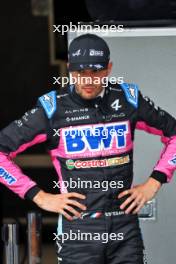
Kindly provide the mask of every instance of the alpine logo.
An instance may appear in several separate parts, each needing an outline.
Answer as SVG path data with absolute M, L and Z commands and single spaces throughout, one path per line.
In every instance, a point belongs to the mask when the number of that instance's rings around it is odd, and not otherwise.
M 56 92 L 54 91 L 52 91 L 40 97 L 39 100 L 41 103 L 43 107 L 44 108 L 47 115 L 49 119 L 51 118 L 54 113 L 56 109 Z
M 82 55 L 81 54 L 81 49 L 77 50 L 74 54 L 73 52 L 72 55 L 73 57 L 78 56 Z
M 0 177 L 4 179 L 7 183 L 9 185 L 11 185 L 17 181 L 15 177 L 13 176 L 2 167 L 0 167 Z

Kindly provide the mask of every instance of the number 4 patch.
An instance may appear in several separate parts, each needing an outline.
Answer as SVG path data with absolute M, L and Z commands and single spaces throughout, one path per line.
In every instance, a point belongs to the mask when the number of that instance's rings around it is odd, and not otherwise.
M 121 104 L 120 106 L 119 99 L 115 100 L 111 105 L 111 107 L 117 111 L 123 106 Z

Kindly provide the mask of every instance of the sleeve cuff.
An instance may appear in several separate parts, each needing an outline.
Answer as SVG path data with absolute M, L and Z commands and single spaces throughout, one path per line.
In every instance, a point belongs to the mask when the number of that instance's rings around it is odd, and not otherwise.
M 35 186 L 33 187 L 27 191 L 24 197 L 24 198 L 29 200 L 33 200 L 34 196 L 41 190 L 38 186 Z
M 154 170 L 150 176 L 151 177 L 160 182 L 161 184 L 166 183 L 167 183 L 167 175 L 165 173 L 155 170 Z

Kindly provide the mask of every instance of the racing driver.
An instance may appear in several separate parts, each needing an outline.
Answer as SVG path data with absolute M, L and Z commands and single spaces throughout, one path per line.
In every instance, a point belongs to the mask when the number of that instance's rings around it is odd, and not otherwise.
M 103 85 L 104 78 L 109 76 L 112 66 L 109 47 L 103 39 L 94 34 L 84 34 L 74 39 L 70 44 L 68 54 L 68 67 L 71 78 L 79 79 L 84 77 L 85 82 L 75 82 L 55 91 L 51 91 L 39 98 L 35 107 L 27 112 L 22 118 L 13 122 L 0 132 L 0 182 L 22 198 L 30 199 L 41 208 L 50 212 L 59 213 L 57 235 L 56 239 L 57 245 L 58 263 L 65 264 L 140 264 L 144 263 L 143 252 L 144 247 L 138 220 L 138 213 L 145 203 L 152 199 L 160 189 L 162 184 L 170 181 L 176 167 L 176 120 L 168 113 L 155 105 L 148 97 L 144 97 L 136 84 L 123 83 Z M 30 147 L 41 142 L 45 142 L 58 176 L 60 194 L 52 194 L 44 191 L 32 180 L 12 161 L 15 156 Z M 160 158 L 147 180 L 142 184 L 132 187 L 133 175 L 133 142 L 135 129 L 143 130 L 149 133 L 160 136 L 162 141 L 165 145 Z M 108 235 L 108 240 L 104 244 L 103 235 Z M 108 188 L 104 189 L 103 183 L 108 183 Z M 68 234 L 67 239 L 63 240 L 63 235 Z M 77 235 L 71 240 L 71 234 Z M 89 235 L 84 238 L 83 234 Z

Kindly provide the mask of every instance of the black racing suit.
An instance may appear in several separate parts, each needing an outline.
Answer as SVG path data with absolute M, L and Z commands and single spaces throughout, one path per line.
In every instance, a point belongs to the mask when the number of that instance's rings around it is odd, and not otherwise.
M 133 180 L 133 144 L 135 128 L 144 130 L 150 133 L 160 135 L 165 147 L 158 162 L 150 176 L 163 183 L 170 180 L 176 167 L 176 120 L 166 112 L 156 107 L 150 99 L 142 96 L 136 85 L 123 83 L 123 85 L 110 85 L 106 87 L 104 97 L 91 100 L 82 99 L 75 91 L 74 86 L 69 86 L 58 91 L 53 91 L 39 98 L 37 106 L 28 112 L 19 120 L 15 121 L 0 132 L 0 181 L 21 197 L 32 199 L 39 191 L 39 187 L 10 160 L 28 147 L 45 141 L 59 178 L 59 185 L 61 192 L 78 192 L 86 195 L 86 199 L 79 201 L 87 206 L 87 211 L 83 213 L 81 219 L 75 219 L 71 222 L 59 215 L 57 236 L 54 237 L 58 247 L 58 260 L 63 264 L 89 263 L 94 264 L 143 264 L 143 244 L 137 215 L 125 215 L 119 207 L 124 200 L 116 198 L 120 192 L 130 188 Z M 68 235 L 67 239 L 64 243 L 60 240 Z M 74 234 L 77 239 L 70 237 Z

